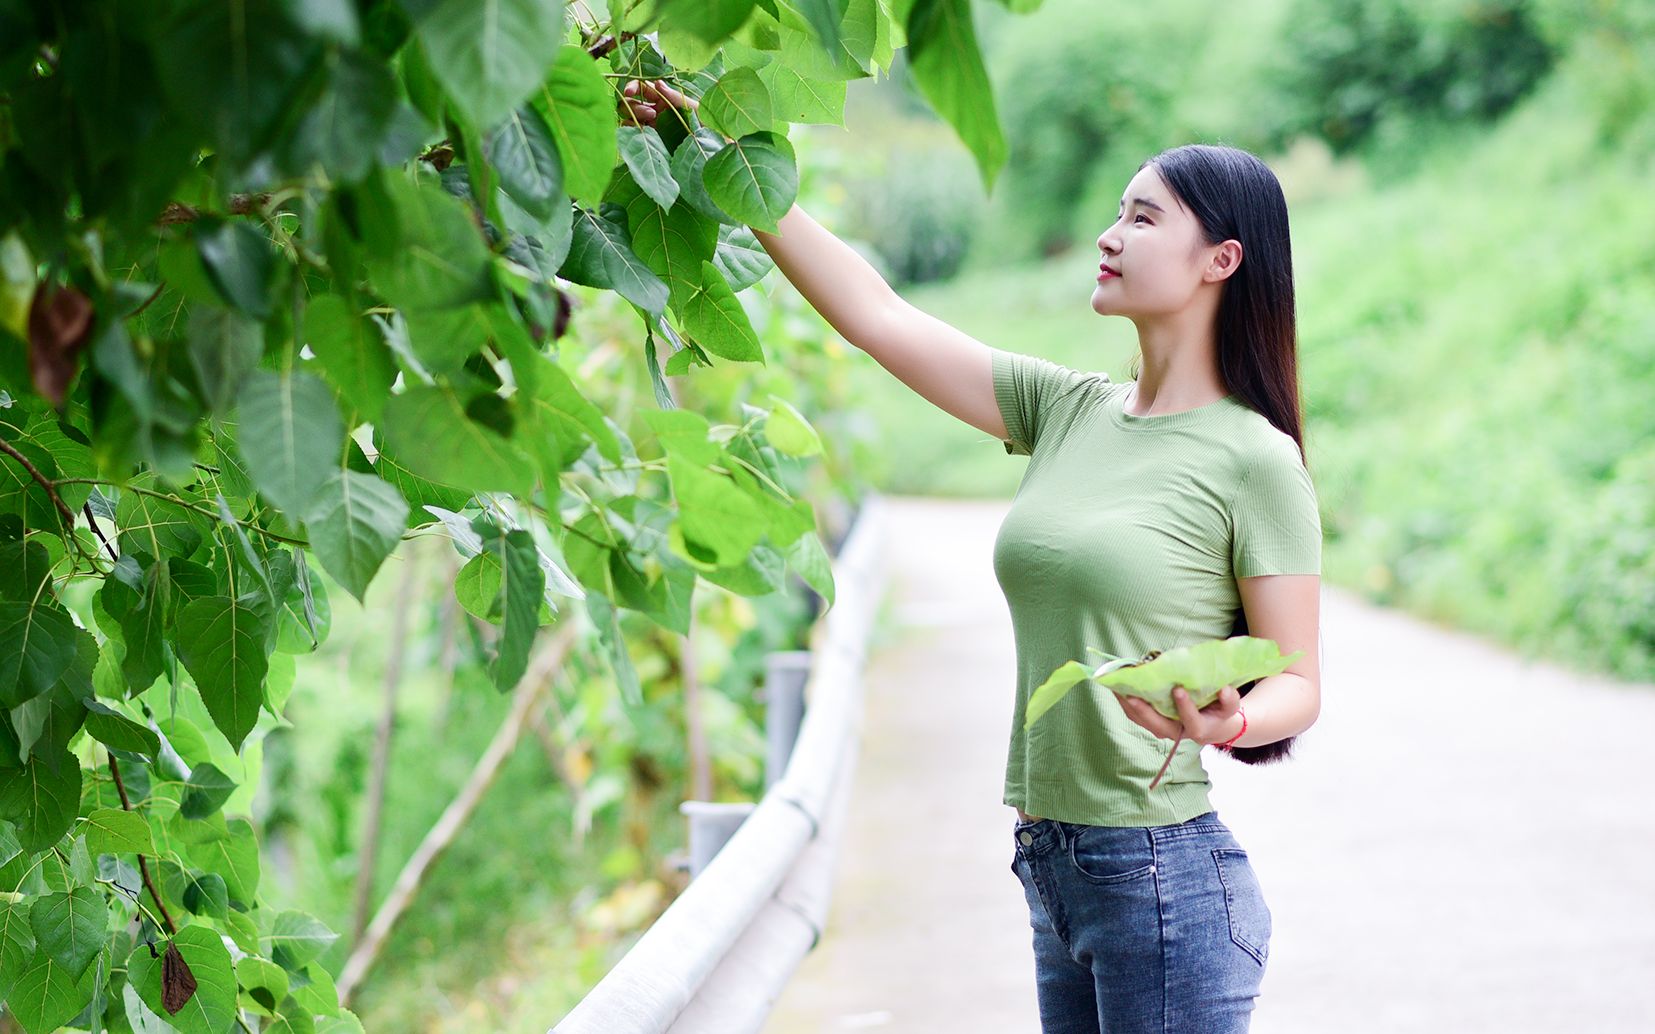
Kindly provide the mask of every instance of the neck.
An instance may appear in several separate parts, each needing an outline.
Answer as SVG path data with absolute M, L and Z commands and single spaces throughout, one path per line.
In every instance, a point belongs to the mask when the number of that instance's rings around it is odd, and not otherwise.
M 1134 395 L 1128 395 L 1127 409 L 1135 415 L 1157 415 L 1184 411 L 1220 400 L 1229 393 L 1218 371 L 1215 312 L 1202 310 L 1205 306 L 1194 306 L 1189 310 L 1165 318 L 1136 321 L 1142 361 Z

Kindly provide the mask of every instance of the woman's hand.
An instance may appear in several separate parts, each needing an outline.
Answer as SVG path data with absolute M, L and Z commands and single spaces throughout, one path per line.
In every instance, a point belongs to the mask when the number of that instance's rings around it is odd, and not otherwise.
M 1204 744 L 1225 742 L 1233 736 L 1230 719 L 1240 708 L 1241 696 L 1234 686 L 1225 686 L 1211 704 L 1198 710 L 1183 687 L 1174 687 L 1172 697 L 1182 720 L 1168 719 L 1143 699 L 1114 693 L 1128 717 L 1160 738 L 1174 740 L 1188 739 Z
M 629 80 L 622 89 L 621 105 L 623 113 L 622 123 L 640 126 L 653 126 L 662 110 L 669 106 L 694 110 L 698 107 L 698 101 L 669 86 L 662 80 Z

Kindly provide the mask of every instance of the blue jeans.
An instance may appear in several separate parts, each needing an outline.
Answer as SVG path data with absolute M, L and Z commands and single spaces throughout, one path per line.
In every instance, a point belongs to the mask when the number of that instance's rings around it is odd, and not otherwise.
M 1267 960 L 1272 917 L 1245 851 L 1213 810 L 1182 823 L 1152 827 L 1104 827 L 1042 819 L 1014 824 L 1016 851 L 1011 867 L 1021 881 L 1030 911 L 1042 1034 L 1235 1034 L 1247 1031 Z

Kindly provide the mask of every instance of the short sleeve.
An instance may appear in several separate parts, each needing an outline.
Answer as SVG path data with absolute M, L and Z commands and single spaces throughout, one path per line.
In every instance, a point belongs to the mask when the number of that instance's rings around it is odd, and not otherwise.
M 1084 373 L 1035 356 L 991 347 L 991 363 L 995 397 L 1009 436 L 1003 443 L 1008 454 L 1031 455 L 1058 400 L 1083 381 L 1097 377 L 1107 380 L 1107 375 Z
M 1322 529 L 1315 488 L 1293 441 L 1282 435 L 1283 447 L 1264 450 L 1244 473 L 1232 504 L 1233 537 L 1231 554 L 1235 578 L 1274 574 L 1321 574 Z

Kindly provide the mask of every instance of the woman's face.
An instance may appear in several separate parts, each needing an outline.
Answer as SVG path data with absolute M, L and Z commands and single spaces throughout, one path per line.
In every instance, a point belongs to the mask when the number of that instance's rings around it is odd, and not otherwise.
M 1195 216 L 1174 196 L 1153 164 L 1138 171 L 1124 193 L 1118 218 L 1097 240 L 1102 256 L 1091 304 L 1098 314 L 1143 317 L 1167 316 L 1185 310 L 1203 284 L 1226 278 L 1239 260 L 1239 243 L 1227 242 L 1235 255 L 1225 257 L 1229 269 L 1215 274 L 1213 268 L 1226 245 L 1207 245 Z

